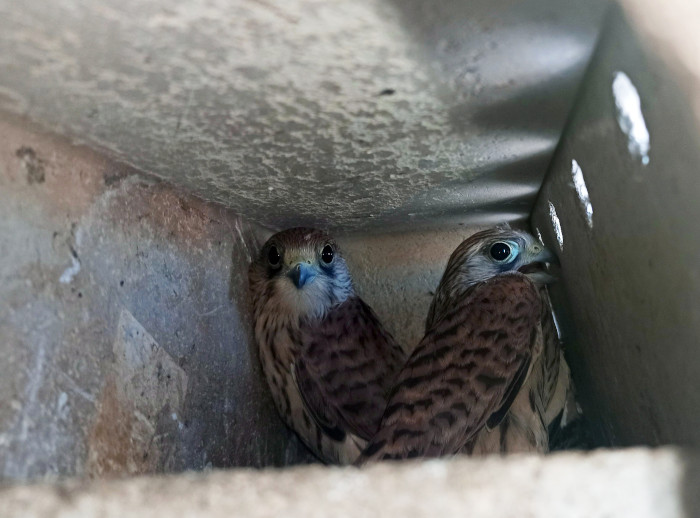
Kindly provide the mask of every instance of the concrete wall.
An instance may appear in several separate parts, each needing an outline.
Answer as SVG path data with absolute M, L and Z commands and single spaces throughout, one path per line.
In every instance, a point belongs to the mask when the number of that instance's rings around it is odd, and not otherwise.
M 555 292 L 555 301 L 564 309 L 566 300 L 570 311 L 562 313 L 567 351 L 585 412 L 618 445 L 669 443 L 700 446 L 700 389 L 700 353 L 697 346 L 700 333 L 700 235 L 697 230 L 700 219 L 700 136 L 695 101 L 700 90 L 700 75 L 689 73 L 697 64 L 697 53 L 689 62 L 687 50 L 698 40 L 683 29 L 688 8 L 681 1 L 673 18 L 678 19 L 678 30 L 659 12 L 654 25 L 655 38 L 640 39 L 619 10 L 614 11 L 580 91 L 580 95 L 533 213 L 533 226 L 540 230 L 546 242 L 559 251 L 563 281 Z M 631 147 L 612 87 L 618 77 L 618 89 L 626 84 L 619 72 L 626 74 L 641 98 L 641 114 L 649 136 L 649 150 L 644 150 L 640 120 L 635 120 Z M 648 19 L 658 8 L 646 2 L 628 2 L 629 16 Z M 578 164 L 591 204 L 589 219 L 572 171 Z M 550 208 L 556 210 L 564 244 L 558 246 Z M 636 104 L 628 89 L 625 103 Z
M 0 330 L 0 393 L 6 404 L 0 405 L 0 477 L 17 481 L 69 475 L 93 477 L 216 467 L 286 465 L 313 459 L 278 419 L 259 371 L 257 353 L 251 337 L 246 295 L 248 262 L 270 231 L 250 224 L 228 211 L 124 168 L 91 151 L 45 133 L 21 119 L 4 114 L 0 118 Z M 475 228 L 450 231 L 338 236 L 359 291 L 408 350 L 419 341 L 430 300 L 451 250 Z
M 286 464 L 304 459 L 306 454 L 278 420 L 259 373 L 257 357 L 250 346 L 249 318 L 246 311 L 247 267 L 259 231 L 227 211 L 140 176 L 89 151 L 43 133 L 17 119 L 5 116 L 0 122 L 0 357 L 0 474 L 4 479 L 20 480 L 59 475 L 107 475 L 205 468 L 211 466 Z

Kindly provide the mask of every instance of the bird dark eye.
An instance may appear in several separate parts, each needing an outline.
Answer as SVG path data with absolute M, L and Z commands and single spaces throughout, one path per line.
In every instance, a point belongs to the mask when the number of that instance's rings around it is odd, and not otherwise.
M 268 261 L 271 266 L 275 267 L 279 266 L 281 259 L 280 254 L 276 246 L 273 245 L 269 248 L 268 253 Z
M 491 246 L 490 250 L 490 254 L 493 259 L 499 262 L 503 262 L 509 258 L 511 254 L 511 250 L 510 246 L 506 243 L 502 242 L 497 242 Z
M 324 263 L 329 264 L 333 261 L 334 255 L 334 251 L 332 246 L 330 245 L 325 245 L 321 253 L 321 257 Z

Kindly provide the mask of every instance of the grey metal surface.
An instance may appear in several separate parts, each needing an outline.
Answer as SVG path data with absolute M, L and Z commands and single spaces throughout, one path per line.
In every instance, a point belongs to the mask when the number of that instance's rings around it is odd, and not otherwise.
M 207 0 L 202 2 L 141 0 L 0 0 L 0 106 L 102 150 L 126 164 L 181 185 L 208 200 L 220 202 L 254 221 L 276 228 L 304 222 L 343 229 L 441 227 L 458 223 L 480 224 L 527 217 L 595 42 L 605 5 L 604 1 L 513 0 L 345 0 L 330 2 L 323 0 Z
M 569 311 L 561 314 L 570 363 L 585 413 L 594 421 L 600 421 L 615 445 L 670 443 L 700 446 L 700 389 L 700 358 L 697 345 L 700 334 L 700 236 L 698 232 L 700 188 L 698 165 L 700 161 L 700 137 L 698 121 L 689 99 L 696 99 L 700 77 L 677 72 L 697 65 L 697 54 L 685 52 L 697 44 L 697 32 L 692 38 L 660 15 L 654 16 L 653 2 L 626 2 L 634 14 L 655 19 L 654 32 L 666 44 L 646 47 L 619 13 L 610 22 L 548 176 L 533 214 L 533 225 L 541 231 L 546 243 L 558 247 L 550 216 L 550 201 L 559 217 L 564 246 L 560 253 L 563 280 L 554 299 L 563 309 L 568 298 Z M 612 85 L 620 70 L 628 76 L 641 98 L 641 111 L 650 137 L 649 162 L 645 165 L 641 156 L 631 152 L 619 121 Z M 571 168 L 573 159 L 580 165 L 593 209 L 590 226 L 576 190 Z M 683 14 L 682 1 L 677 12 L 671 4 L 661 9 Z M 656 50 L 664 52 L 662 62 Z M 683 61 L 690 54 L 692 62 Z

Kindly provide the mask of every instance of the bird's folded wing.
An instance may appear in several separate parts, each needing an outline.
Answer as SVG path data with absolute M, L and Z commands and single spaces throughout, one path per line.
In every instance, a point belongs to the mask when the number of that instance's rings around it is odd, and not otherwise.
M 504 414 L 526 378 L 539 333 L 540 299 L 534 284 L 522 274 L 509 274 L 499 276 L 474 286 L 433 326 L 415 350 L 400 373 L 377 434 L 370 442 L 362 460 L 450 455 L 459 452 L 492 417 L 494 423 Z
M 322 321 L 301 328 L 301 350 L 294 367 L 295 379 L 305 405 L 316 421 L 327 430 L 348 432 L 367 440 L 375 433 L 386 405 L 388 389 L 393 385 L 396 374 L 405 360 L 402 350 L 383 328 L 371 309 L 358 297 L 353 297 L 331 310 Z

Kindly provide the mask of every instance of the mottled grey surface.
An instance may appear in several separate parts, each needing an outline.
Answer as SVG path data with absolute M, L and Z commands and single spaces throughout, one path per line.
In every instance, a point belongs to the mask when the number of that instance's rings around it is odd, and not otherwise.
M 202 2 L 143 0 L 0 0 L 0 106 L 103 150 L 124 163 L 173 182 L 269 227 L 306 223 L 342 228 L 439 226 L 526 219 L 595 42 L 605 5 L 604 1 L 510 0 L 345 0 L 330 2 L 323 0 L 206 0 Z
M 246 296 L 248 263 L 269 232 L 247 223 L 227 209 L 206 203 L 166 185 L 144 179 L 94 153 L 45 134 L 17 119 L 6 115 L 0 118 L 0 317 L 0 393 L 5 404 L 0 405 L 0 479 L 20 481 L 69 475 L 100 476 L 200 469 L 209 466 L 268 466 L 309 461 L 310 456 L 277 417 L 260 371 L 252 338 Z M 453 231 L 363 236 L 338 235 L 359 293 L 372 306 L 403 346 L 410 350 L 420 339 L 430 300 L 451 250 L 475 229 L 461 228 Z
M 25 480 L 65 475 L 102 476 L 238 465 L 282 465 L 310 458 L 278 418 L 260 374 L 256 352 L 252 344 L 246 300 L 247 268 L 259 231 L 224 209 L 210 205 L 164 185 L 146 181 L 90 152 L 23 128 L 19 121 L 0 120 L 0 392 L 0 480 Z
M 585 414 L 593 421 L 599 421 L 614 444 L 675 444 L 700 446 L 700 358 L 698 354 L 700 282 L 699 201 L 700 132 L 686 92 L 696 95 L 700 77 L 671 74 L 669 64 L 677 71 L 683 62 L 662 61 L 636 37 L 619 14 L 610 21 L 567 130 L 533 214 L 533 225 L 541 230 L 546 243 L 558 247 L 550 219 L 550 200 L 559 216 L 564 248 L 560 253 L 563 281 L 554 295 L 560 305 L 568 297 L 570 312 L 562 313 L 567 350 Z M 645 166 L 639 156 L 631 153 L 618 121 L 611 85 L 617 71 L 625 72 L 637 89 L 650 138 L 649 163 Z M 572 178 L 572 159 L 580 165 L 592 206 L 592 222 L 590 227 Z M 698 38 L 679 40 L 668 22 L 654 28 L 671 43 L 693 47 Z M 645 2 L 628 2 L 631 10 L 644 17 Z

